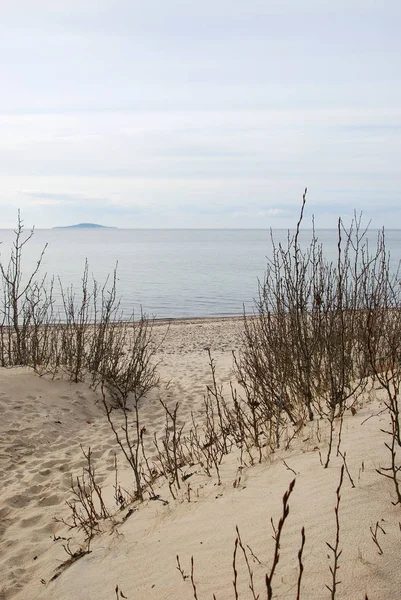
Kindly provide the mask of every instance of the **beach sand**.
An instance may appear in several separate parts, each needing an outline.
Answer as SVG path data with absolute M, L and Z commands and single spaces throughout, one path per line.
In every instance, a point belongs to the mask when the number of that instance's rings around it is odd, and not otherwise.
M 126 510 L 104 524 L 104 531 L 93 538 L 90 552 L 63 570 L 57 568 L 69 558 L 62 545 L 77 543 L 77 534 L 61 521 L 70 519 L 69 507 L 71 476 L 79 476 L 86 463 L 81 448 L 91 448 L 93 460 L 108 503 L 113 504 L 114 458 L 117 448 L 98 395 L 84 384 L 42 378 L 26 368 L 0 369 L 0 600 L 111 600 L 116 597 L 116 585 L 128 600 L 178 600 L 234 599 L 233 551 L 238 525 L 254 578 L 255 596 L 249 588 L 249 575 L 241 548 L 236 557 L 238 598 L 266 597 L 265 574 L 270 572 L 274 551 L 271 517 L 276 525 L 282 512 L 282 497 L 293 479 L 297 479 L 289 501 L 290 511 L 283 530 L 279 561 L 273 582 L 274 598 L 296 599 L 302 526 L 306 537 L 302 561 L 304 566 L 301 599 L 330 598 L 332 555 L 327 543 L 334 545 L 336 536 L 335 506 L 342 459 L 334 455 L 328 469 L 322 467 L 318 455 L 327 449 L 327 430 L 318 420 L 307 424 L 290 446 L 271 453 L 260 463 L 239 470 L 239 453 L 230 453 L 221 464 L 221 486 L 215 476 L 209 477 L 196 465 L 184 471 L 190 475 L 176 500 L 171 497 L 167 484 L 158 491 L 159 500 L 146 500 L 122 523 Z M 341 491 L 339 557 L 337 598 L 346 599 L 397 599 L 401 597 L 400 541 L 401 508 L 394 505 L 393 483 L 378 474 L 376 469 L 389 463 L 389 452 L 384 446 L 389 418 L 385 413 L 375 416 L 383 406 L 383 392 L 375 390 L 368 393 L 354 415 L 348 412 L 344 420 L 342 448 L 355 487 L 345 472 Z M 211 380 L 207 347 L 215 359 L 217 378 L 227 390 L 233 377 L 232 352 L 241 346 L 242 319 L 197 319 L 155 324 L 156 341 L 164 340 L 157 354 L 162 385 L 141 402 L 141 420 L 148 440 L 163 430 L 165 417 L 159 396 L 173 405 L 178 401 L 180 422 L 188 424 L 192 416 L 199 417 L 206 388 Z M 127 487 L 135 485 L 120 460 L 121 473 Z M 384 554 L 380 554 L 370 531 L 381 524 L 377 537 Z M 177 570 L 177 554 L 185 577 Z M 194 562 L 193 584 L 191 580 L 191 556 Z

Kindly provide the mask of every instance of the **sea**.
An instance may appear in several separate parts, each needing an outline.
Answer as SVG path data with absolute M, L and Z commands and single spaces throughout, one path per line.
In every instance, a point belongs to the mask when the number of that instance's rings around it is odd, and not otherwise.
M 117 294 L 121 299 L 121 308 L 127 318 L 142 311 L 150 317 L 161 319 L 238 316 L 253 311 L 258 293 L 258 282 L 263 280 L 268 259 L 272 253 L 272 236 L 276 244 L 286 244 L 288 235 L 293 233 L 286 230 L 246 229 L 68 229 L 37 229 L 23 248 L 22 272 L 24 282 L 36 265 L 43 248 L 47 244 L 37 279 L 46 275 L 48 281 L 55 279 L 54 285 L 56 306 L 61 307 L 60 280 L 64 288 L 72 286 L 79 297 L 83 271 L 87 260 L 90 279 L 95 278 L 101 287 L 109 279 L 106 288 L 110 286 L 112 272 L 117 266 Z M 391 253 L 391 269 L 395 272 L 401 257 L 401 230 L 386 230 L 386 247 Z M 317 230 L 315 234 L 322 245 L 324 254 L 330 260 L 336 260 L 337 230 Z M 14 233 L 10 230 L 0 230 L 0 259 L 4 267 L 8 264 Z M 306 247 L 311 240 L 312 230 L 302 230 L 300 234 L 301 247 Z M 376 245 L 377 231 L 369 231 L 368 237 L 371 248 Z

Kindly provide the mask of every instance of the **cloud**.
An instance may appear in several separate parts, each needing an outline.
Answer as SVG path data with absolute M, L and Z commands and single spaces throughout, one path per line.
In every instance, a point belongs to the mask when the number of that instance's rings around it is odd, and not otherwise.
M 307 208 L 329 225 L 333 214 L 354 206 L 380 219 L 379 205 L 389 223 L 396 222 L 401 178 L 398 158 L 401 152 L 401 79 L 398 62 L 401 43 L 397 25 L 401 16 L 401 4 L 393 0 L 326 3 L 319 1 L 227 0 L 193 3 L 180 0 L 116 0 L 53 2 L 46 0 L 17 0 L 4 6 L 0 27 L 0 53 L 8 59 L 0 63 L 0 80 L 7 81 L 0 98 L 0 205 L 4 221 L 5 206 L 21 206 L 40 227 L 81 217 L 96 222 L 101 215 L 121 226 L 174 226 L 174 217 L 177 226 L 257 226 L 261 223 L 291 223 L 298 210 L 304 186 L 311 188 Z
M 273 216 L 271 217 L 279 216 L 283 216 L 289 213 L 288 212 L 288 211 L 283 209 L 275 208 L 270 208 L 272 209 L 262 210 L 257 212 L 255 216 L 262 216 L 260 217 L 269 216 Z
M 30 204 L 49 206 L 72 205 L 76 205 L 80 206 L 87 203 L 93 203 L 97 205 L 107 205 L 112 203 L 111 199 L 99 197 L 94 197 L 84 193 L 64 193 L 56 192 L 58 193 L 45 192 L 34 190 L 20 190 L 16 192 L 35 200 Z

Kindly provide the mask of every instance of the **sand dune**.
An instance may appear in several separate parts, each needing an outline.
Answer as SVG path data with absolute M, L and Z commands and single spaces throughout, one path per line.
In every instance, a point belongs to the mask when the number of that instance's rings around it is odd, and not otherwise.
M 80 445 L 91 448 L 100 483 L 105 486 L 105 496 L 111 504 L 116 445 L 97 394 L 83 384 L 46 380 L 23 368 L 0 371 L 0 465 L 2 485 L 0 491 L 0 599 L 5 600 L 110 600 L 116 597 L 116 584 L 128 599 L 187 600 L 195 597 L 190 577 L 190 558 L 194 556 L 194 580 L 198 600 L 234 598 L 233 550 L 237 524 L 245 547 L 249 545 L 257 560 L 248 552 L 257 594 L 266 598 L 264 577 L 272 562 L 273 548 L 271 517 L 276 524 L 282 512 L 282 497 L 292 479 L 297 479 L 289 500 L 290 512 L 283 531 L 280 560 L 274 582 L 274 598 L 295 599 L 299 569 L 297 555 L 301 542 L 301 528 L 305 526 L 304 573 L 301 598 L 310 599 L 329 598 L 331 554 L 326 542 L 334 543 L 336 533 L 334 509 L 342 459 L 335 456 L 327 469 L 322 468 L 318 454 L 326 449 L 327 433 L 317 422 L 309 423 L 287 449 L 276 451 L 260 463 L 238 471 L 239 455 L 234 451 L 221 464 L 221 485 L 194 466 L 179 498 L 173 500 L 166 485 L 158 490 L 160 500 L 147 500 L 122 523 L 126 510 L 104 525 L 104 532 L 92 539 L 91 552 L 61 572 L 57 569 L 68 557 L 63 547 L 69 537 L 73 545 L 76 534 L 59 521 L 69 517 L 70 477 L 79 475 L 86 463 Z M 367 419 L 380 410 L 382 398 L 378 390 L 366 397 L 356 413 L 345 417 L 342 446 L 354 485 L 345 473 L 340 502 L 340 560 L 338 598 L 400 599 L 401 575 L 399 564 L 401 507 L 393 505 L 392 483 L 375 472 L 380 465 L 389 463 L 384 443 L 388 417 L 384 414 Z M 180 404 L 180 420 L 185 423 L 192 413 L 198 414 L 210 375 L 206 348 L 212 348 L 219 380 L 227 386 L 232 374 L 231 351 L 240 345 L 241 319 L 173 321 L 159 352 L 162 391 L 152 391 L 140 409 L 148 440 L 164 427 L 164 414 L 158 396 Z M 237 556 L 239 598 L 252 598 L 249 577 L 241 551 Z M 378 521 L 386 533 L 377 533 L 384 555 L 379 555 L 370 530 Z M 156 338 L 162 339 L 168 327 L 162 322 L 155 327 Z M 177 571 L 177 553 L 186 579 Z M 130 473 L 121 472 L 130 486 Z

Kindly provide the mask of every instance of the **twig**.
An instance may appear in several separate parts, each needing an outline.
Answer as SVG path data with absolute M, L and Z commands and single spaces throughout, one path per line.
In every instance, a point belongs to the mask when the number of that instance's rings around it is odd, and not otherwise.
M 372 525 L 371 527 L 370 525 L 370 530 L 372 537 L 373 542 L 374 542 L 378 549 L 378 553 L 379 555 L 383 555 L 383 551 L 378 541 L 377 536 L 378 532 L 380 531 L 385 535 L 386 533 L 383 528 L 379 523 L 377 520 L 374 530 Z M 381 522 L 384 522 L 383 518 Z
M 397 425 L 398 421 L 393 413 L 390 412 L 392 430 L 389 432 L 382 429 L 381 431 L 390 435 L 391 437 L 391 446 L 385 442 L 384 446 L 391 452 L 391 467 L 381 467 L 380 469 L 376 469 L 376 472 L 383 476 L 392 480 L 393 481 L 397 497 L 396 502 L 392 502 L 393 505 L 401 504 L 401 484 L 398 478 L 398 475 L 401 471 L 401 465 L 397 465 Z
M 337 501 L 335 509 L 336 523 L 336 538 L 335 545 L 333 546 L 327 542 L 326 543 L 329 548 L 333 554 L 334 562 L 333 566 L 330 566 L 330 570 L 332 577 L 332 587 L 326 584 L 326 586 L 331 593 L 332 600 L 335 600 L 335 598 L 337 587 L 341 582 L 337 580 L 337 571 L 339 568 L 338 562 L 342 552 L 339 548 L 340 532 L 339 511 L 341 496 L 340 494 L 343 481 L 344 469 L 344 464 L 341 468 L 340 480 L 336 493 Z
M 235 540 L 233 556 L 233 570 L 234 576 L 233 583 L 235 598 L 235 600 L 238 600 L 239 596 L 238 595 L 237 584 L 238 574 L 236 566 L 236 557 L 239 541 L 239 540 L 238 536 Z M 238 528 L 237 531 L 238 533 Z
M 194 600 L 198 600 L 197 592 L 196 587 L 194 580 L 194 559 L 192 555 L 191 557 L 191 580 L 193 591 Z
M 338 453 L 341 457 L 343 461 L 344 466 L 349 479 L 353 489 L 354 487 L 355 489 L 355 485 L 353 480 L 350 474 L 346 461 L 346 452 L 344 452 L 344 455 L 338 448 Z
M 249 563 L 249 561 L 246 550 L 242 542 L 238 526 L 236 526 L 237 536 L 238 543 L 243 553 L 244 557 L 247 567 L 249 578 L 249 587 L 252 593 L 253 600 L 258 600 L 259 596 L 258 595 L 257 596 L 254 588 L 253 573 L 253 572 Z M 235 591 L 237 595 L 237 592 L 236 588 L 235 586 Z
M 297 585 L 297 595 L 296 600 L 300 600 L 301 594 L 300 596 L 301 588 L 301 582 L 303 574 L 304 568 L 302 561 L 302 556 L 305 543 L 305 530 L 302 526 L 301 535 L 302 538 L 301 547 L 298 552 L 299 573 Z
M 387 407 L 386 407 L 377 413 L 370 415 L 365 419 L 361 423 L 360 425 L 362 425 L 372 418 L 379 416 L 387 411 Z
M 280 539 L 284 524 L 288 516 L 289 512 L 288 500 L 294 488 L 296 479 L 294 479 L 290 484 L 288 489 L 285 493 L 283 497 L 283 512 L 278 524 L 277 529 L 274 528 L 274 524 L 272 523 L 273 528 L 275 533 L 274 538 L 275 542 L 275 546 L 273 562 L 270 573 L 266 573 L 265 578 L 266 587 L 268 600 L 271 600 L 273 597 L 272 582 L 276 567 L 279 561 L 280 553 L 279 554 L 280 546 Z
M 261 565 L 262 563 L 259 559 L 254 553 L 252 549 L 248 544 L 247 547 L 249 551 L 250 551 L 251 555 L 256 562 Z
M 127 599 L 127 596 L 125 596 L 121 589 L 120 590 L 118 585 L 116 585 L 115 590 L 116 596 L 116 600 L 119 600 L 119 598 Z
M 288 470 L 295 474 L 296 476 L 298 475 L 295 470 L 290 467 L 289 466 L 286 462 L 287 461 L 283 460 L 283 463 L 287 469 Z
M 188 575 L 185 574 L 180 564 L 180 561 L 178 553 L 176 556 L 177 568 L 177 569 L 180 573 L 182 577 L 182 578 L 184 582 L 187 578 L 188 580 Z

